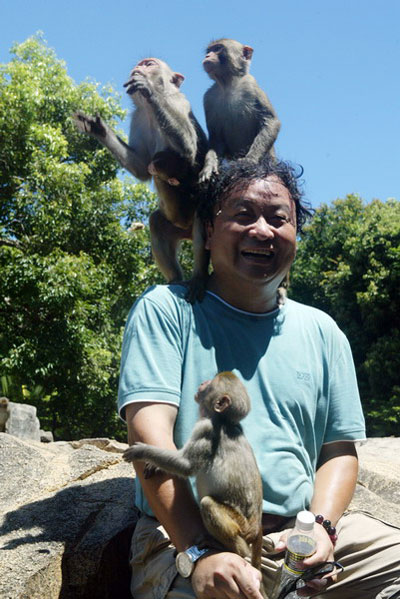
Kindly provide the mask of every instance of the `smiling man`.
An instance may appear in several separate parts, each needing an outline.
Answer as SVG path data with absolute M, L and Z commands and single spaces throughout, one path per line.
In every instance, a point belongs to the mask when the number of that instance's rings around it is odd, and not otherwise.
M 285 163 L 266 160 L 256 166 L 243 160 L 226 167 L 210 188 L 200 207 L 212 268 L 203 302 L 186 303 L 184 285 L 158 286 L 147 291 L 134 305 L 126 326 L 122 356 L 118 409 L 128 424 L 129 443 L 140 441 L 167 448 L 181 447 L 190 435 L 198 414 L 194 396 L 200 384 L 221 371 L 233 371 L 245 382 L 253 407 L 243 423 L 245 433 L 253 447 L 263 481 L 263 521 L 266 537 L 263 558 L 263 578 L 267 591 L 273 587 L 285 548 L 286 532 L 297 512 L 306 507 L 330 520 L 339 533 L 336 547 L 322 524 L 316 524 L 317 551 L 307 562 L 308 566 L 338 558 L 346 568 L 339 580 L 312 581 L 313 591 L 337 599 L 397 597 L 400 592 L 400 531 L 357 512 L 342 516 L 351 500 L 357 477 L 355 441 L 366 437 L 351 352 L 347 340 L 329 315 L 291 300 L 281 301 L 279 286 L 289 271 L 296 253 L 296 235 L 309 213 L 303 202 L 293 170 Z M 193 490 L 186 481 L 161 473 L 146 480 L 143 463 L 137 462 L 136 503 L 142 513 L 132 540 L 131 563 L 133 575 L 131 589 L 134 599 L 173 599 L 197 596 L 201 599 L 260 599 L 260 573 L 245 560 L 229 552 L 202 551 L 198 546 L 205 534 Z M 186 571 L 179 571 L 183 560 Z

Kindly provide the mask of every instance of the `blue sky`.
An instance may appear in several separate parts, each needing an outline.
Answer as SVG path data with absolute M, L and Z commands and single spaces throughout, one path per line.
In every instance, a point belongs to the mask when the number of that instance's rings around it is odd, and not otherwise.
M 130 109 L 130 102 L 121 85 L 138 59 L 148 56 L 160 57 L 186 77 L 181 90 L 186 94 L 199 121 L 205 127 L 202 96 L 211 83 L 201 66 L 204 50 L 210 40 L 220 37 L 230 37 L 252 46 L 254 50 L 251 71 L 270 98 L 283 125 L 276 144 L 278 156 L 303 165 L 307 198 L 315 206 L 353 192 L 358 193 L 368 202 L 375 197 L 385 200 L 389 197 L 400 197 L 400 0 L 248 0 L 206 0 L 190 1 L 172 0 L 96 2 L 92 0 L 47 1 L 43 0 L 0 0 L 0 63 L 10 60 L 9 50 L 13 42 L 21 42 L 40 29 L 60 59 L 66 62 L 69 74 L 77 83 L 88 77 L 102 84 L 111 83 L 122 95 L 123 106 Z M 128 131 L 128 118 L 122 127 Z

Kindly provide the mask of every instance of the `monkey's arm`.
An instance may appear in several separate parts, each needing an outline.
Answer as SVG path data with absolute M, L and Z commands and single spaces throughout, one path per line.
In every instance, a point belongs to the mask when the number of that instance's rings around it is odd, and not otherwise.
M 170 147 L 192 164 L 195 163 L 198 152 L 198 137 L 195 126 L 190 117 L 191 113 L 189 103 L 179 92 L 173 95 L 167 96 L 158 92 L 154 92 L 147 99 L 160 128 L 167 140 Z
M 127 170 L 135 177 L 143 181 L 149 180 L 151 176 L 147 169 L 147 164 L 136 151 L 119 137 L 112 130 L 102 119 L 99 115 L 93 116 L 86 115 L 78 110 L 72 117 L 75 125 L 78 130 L 89 135 L 94 138 L 110 151 L 123 168 Z
M 174 450 L 157 447 L 143 443 L 137 442 L 126 450 L 123 456 L 125 460 L 132 462 L 136 460 L 148 462 L 166 472 L 182 477 L 186 478 L 197 473 L 205 464 L 209 464 L 211 459 L 212 443 L 211 435 L 213 427 L 209 418 L 198 421 L 190 438 L 183 448 L 179 450 Z
M 124 460 L 132 462 L 136 460 L 148 462 L 166 472 L 185 478 L 195 473 L 189 459 L 183 455 L 181 451 L 168 450 L 138 442 L 123 453 Z
M 268 100 L 265 95 L 265 99 L 261 97 L 255 101 L 260 115 L 261 128 L 252 143 L 245 157 L 256 162 L 260 160 L 264 154 L 270 152 L 275 142 L 280 129 L 281 124 Z

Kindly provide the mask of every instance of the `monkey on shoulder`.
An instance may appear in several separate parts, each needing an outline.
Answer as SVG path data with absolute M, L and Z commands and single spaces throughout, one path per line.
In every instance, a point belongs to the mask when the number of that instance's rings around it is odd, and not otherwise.
M 181 449 L 175 451 L 156 447 L 142 443 L 136 443 L 127 449 L 123 456 L 126 461 L 144 461 L 166 472 L 185 478 L 195 475 L 202 520 L 209 534 L 227 549 L 244 557 L 251 555 L 253 565 L 259 569 L 261 560 L 262 530 L 262 482 L 253 451 L 243 432 L 240 422 L 250 411 L 250 399 L 242 382 L 231 372 L 222 372 L 200 386 L 194 398 L 199 405 L 199 418 L 188 441 Z
M 258 85 L 255 79 L 249 72 L 253 48 L 231 39 L 219 39 L 209 44 L 203 63 L 204 70 L 215 82 L 204 96 L 204 106 L 209 137 L 209 148 L 200 177 L 200 181 L 207 181 L 218 169 L 218 163 L 222 158 L 235 159 L 245 157 L 255 162 L 259 161 L 266 152 L 274 156 L 273 146 L 280 129 L 280 122 L 270 101 L 266 94 Z
M 200 234 L 193 231 L 197 201 L 196 187 L 207 149 L 207 138 L 193 114 L 189 102 L 179 89 L 184 79 L 183 75 L 174 71 L 163 61 L 157 58 L 147 58 L 140 61 L 133 69 L 128 80 L 124 85 L 135 107 L 131 120 L 128 144 L 118 137 L 98 115 L 94 117 L 78 112 L 73 117 L 78 130 L 95 138 L 112 153 L 119 163 L 141 181 L 148 181 L 153 178 L 159 201 L 159 208 L 150 216 L 150 231 L 153 254 L 158 267 L 168 282 L 182 280 L 183 276 L 177 255 L 181 240 L 194 238 L 194 276 L 202 276 L 208 265 Z

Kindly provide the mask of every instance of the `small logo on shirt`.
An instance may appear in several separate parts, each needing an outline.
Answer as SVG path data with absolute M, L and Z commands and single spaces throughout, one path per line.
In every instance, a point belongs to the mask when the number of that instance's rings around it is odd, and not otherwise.
M 305 381 L 307 382 L 311 380 L 311 374 L 306 372 L 305 372 L 296 371 L 298 381 L 299 380 Z

